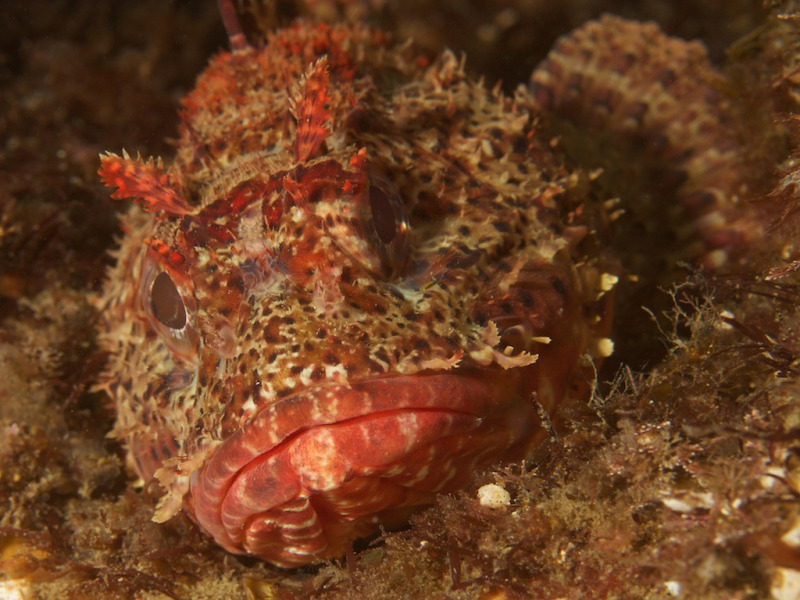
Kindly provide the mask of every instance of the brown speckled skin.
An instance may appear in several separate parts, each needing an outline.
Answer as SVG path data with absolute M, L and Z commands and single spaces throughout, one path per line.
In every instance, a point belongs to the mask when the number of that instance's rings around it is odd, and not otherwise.
M 244 47 L 215 57 L 183 104 L 183 125 L 175 163 L 165 170 L 159 162 L 104 155 L 101 173 L 118 198 L 133 197 L 139 202 L 124 219 L 121 245 L 105 291 L 102 342 L 111 353 L 104 384 L 119 411 L 114 435 L 126 441 L 135 468 L 147 480 L 156 477 L 165 491 L 155 519 L 167 519 L 182 508 L 223 547 L 290 567 L 341 554 L 355 538 L 375 530 L 376 520 L 431 501 L 431 494 L 458 488 L 476 467 L 523 452 L 540 437 L 538 407 L 551 411 L 565 396 L 585 392 L 586 375 L 580 361 L 608 329 L 608 297 L 599 287 L 604 266 L 576 250 L 588 234 L 578 218 L 582 179 L 564 168 L 539 130 L 537 100 L 522 87 L 512 99 L 468 79 L 455 56 L 446 53 L 431 64 L 369 28 L 301 23 L 273 34 L 263 48 Z M 165 272 L 180 297 L 171 322 L 152 289 Z

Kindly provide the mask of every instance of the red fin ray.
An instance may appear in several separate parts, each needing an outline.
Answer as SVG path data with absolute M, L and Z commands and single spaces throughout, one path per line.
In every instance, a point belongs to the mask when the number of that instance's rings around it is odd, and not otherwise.
M 98 172 L 106 186 L 118 188 L 110 195 L 114 199 L 134 198 L 147 212 L 162 212 L 174 216 L 186 215 L 192 211 L 191 207 L 178 193 L 160 158 L 144 160 L 140 157 L 132 160 L 124 150 L 122 157 L 112 153 L 101 154 L 101 166 Z
M 292 113 L 297 122 L 296 136 L 293 149 L 295 158 L 298 162 L 314 157 L 320 149 L 325 139 L 330 135 L 329 84 L 329 71 L 327 58 L 323 57 L 314 63 L 306 72 L 301 80 L 297 91 L 291 100 Z

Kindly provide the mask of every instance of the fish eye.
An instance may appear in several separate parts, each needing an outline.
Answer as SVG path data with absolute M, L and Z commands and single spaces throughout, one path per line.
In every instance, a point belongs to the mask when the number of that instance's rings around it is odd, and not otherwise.
M 173 271 L 161 261 L 159 253 L 150 249 L 143 262 L 139 293 L 139 306 L 147 318 L 153 331 L 158 335 L 174 356 L 187 360 L 195 356 L 198 348 L 199 338 L 195 322 L 196 305 L 191 280 L 187 277 L 181 278 L 181 274 Z
M 371 173 L 368 179 L 367 197 L 375 245 L 382 259 L 392 272 L 397 273 L 406 262 L 408 251 L 409 225 L 405 207 L 402 197 L 396 187 L 389 179 L 382 175 Z
M 335 179 L 321 169 L 312 175 L 318 177 L 321 194 L 312 188 L 313 181 L 305 184 L 311 191 L 307 194 L 318 199 L 309 203 L 313 208 L 322 228 L 326 230 L 332 242 L 356 264 L 377 276 L 392 278 L 400 274 L 407 262 L 409 254 L 410 226 L 404 198 L 393 180 L 370 164 L 359 172 L 336 175 L 340 179 Z M 325 186 L 337 186 L 332 190 Z M 340 183 L 344 177 L 346 185 Z
M 169 273 L 161 272 L 154 280 L 151 290 L 151 307 L 154 317 L 162 324 L 171 329 L 178 330 L 183 328 L 187 322 L 187 315 L 183 300 Z
M 397 233 L 397 221 L 394 209 L 387 195 L 381 188 L 371 185 L 369 188 L 369 200 L 373 225 L 380 241 L 385 244 L 391 243 Z

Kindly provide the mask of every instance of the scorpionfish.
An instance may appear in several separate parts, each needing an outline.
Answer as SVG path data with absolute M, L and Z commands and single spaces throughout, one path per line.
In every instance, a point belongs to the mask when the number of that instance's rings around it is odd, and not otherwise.
M 654 26 L 606 17 L 563 39 L 525 85 L 509 96 L 472 79 L 451 51 L 431 61 L 369 26 L 300 22 L 272 33 L 260 48 L 233 34 L 233 50 L 216 55 L 182 104 L 180 137 L 173 162 L 104 153 L 99 172 L 115 198 L 136 200 L 122 222 L 123 235 L 102 296 L 101 343 L 110 356 L 101 384 L 116 403 L 117 421 L 112 434 L 125 442 L 134 471 L 162 491 L 153 520 L 165 521 L 182 510 L 224 549 L 290 568 L 345 554 L 355 540 L 404 520 L 412 510 L 464 485 L 474 471 L 500 460 L 523 457 L 544 437 L 542 419 L 566 398 L 587 394 L 591 358 L 608 354 L 614 260 L 595 247 L 605 220 L 588 216 L 590 178 L 571 168 L 540 125 L 544 114 L 598 124 L 604 131 L 662 141 L 656 151 L 675 169 L 689 173 L 676 192 L 676 205 L 692 217 L 693 257 L 711 262 L 739 247 L 746 232 L 724 202 L 740 182 L 695 173 L 701 160 L 723 161 L 737 146 L 711 126 L 703 148 L 689 149 L 691 128 L 720 118 L 714 72 L 700 46 L 666 37 Z M 692 70 L 690 85 L 679 69 Z

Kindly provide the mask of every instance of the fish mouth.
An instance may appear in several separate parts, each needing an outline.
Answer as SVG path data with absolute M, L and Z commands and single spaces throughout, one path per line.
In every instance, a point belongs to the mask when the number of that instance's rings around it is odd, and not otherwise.
M 204 466 L 193 474 L 184 507 L 202 529 L 230 552 L 254 555 L 282 567 L 293 567 L 343 554 L 354 539 L 371 533 L 383 516 L 395 511 L 430 503 L 434 494 L 462 487 L 476 467 L 487 465 L 530 436 L 540 423 L 532 402 L 521 402 L 518 393 L 525 369 L 517 369 L 495 376 L 482 371 L 408 375 L 360 382 L 350 386 L 334 384 L 304 389 L 263 409 L 220 445 Z

